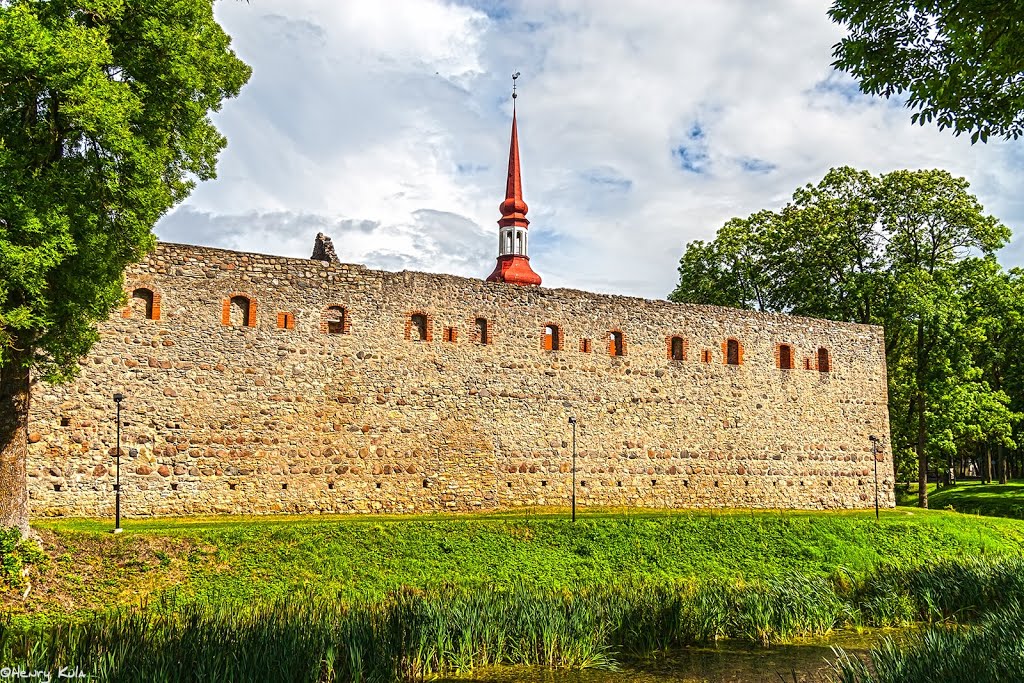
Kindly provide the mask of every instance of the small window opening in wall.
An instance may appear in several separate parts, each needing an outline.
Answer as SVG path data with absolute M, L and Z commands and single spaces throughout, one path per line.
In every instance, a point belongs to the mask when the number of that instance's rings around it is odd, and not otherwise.
M 179 489 L 179 484 L 177 483 L 172 483 L 171 486 L 171 490 L 174 491 L 178 491 Z
M 443 339 L 445 342 L 454 343 L 456 342 L 457 333 L 456 328 L 452 327 L 445 327 L 443 331 Z
M 69 417 L 62 417 L 60 420 L 60 424 L 62 427 L 66 427 L 70 426 L 71 421 Z
M 512 488 L 513 485 L 511 481 L 507 482 L 507 488 Z
M 381 489 L 381 482 L 377 482 L 375 486 L 377 490 L 378 489 Z
M 657 484 L 657 480 L 656 479 L 652 479 L 651 481 L 651 485 L 654 486 L 658 485 Z
M 154 319 L 154 295 L 153 291 L 147 288 L 138 288 L 133 291 L 132 298 L 132 314 L 150 320 Z
M 428 479 L 424 479 L 423 482 L 423 488 L 428 488 L 430 487 L 430 483 Z
M 622 487 L 623 485 L 622 481 L 617 481 L 617 485 L 618 487 Z
M 57 483 L 53 484 L 53 489 L 55 492 L 59 492 L 63 489 L 61 484 L 55 484 Z
M 719 481 L 715 480 L 713 484 L 715 488 L 716 487 L 719 487 Z
M 785 344 L 781 344 L 779 347 L 779 369 L 793 369 L 793 353 L 792 346 Z
M 476 339 L 479 344 L 488 344 L 490 343 L 487 318 L 476 318 L 475 323 Z
M 326 311 L 327 329 L 327 334 L 346 334 L 347 312 L 342 306 L 329 306 Z
M 580 351 L 584 353 L 590 353 L 592 350 L 592 341 L 586 338 L 582 338 L 580 345 Z
M 702 350 L 702 362 L 707 363 L 712 363 L 712 352 L 709 350 Z
M 556 351 L 561 349 L 561 332 L 558 326 L 550 324 L 545 326 L 543 338 L 543 349 L 550 351 Z
M 229 325 L 237 327 L 245 327 L 250 326 L 252 321 L 250 316 L 251 306 L 251 302 L 248 297 L 240 296 L 233 296 L 230 300 L 230 306 Z
M 822 347 L 818 349 L 817 355 L 818 369 L 821 372 L 828 372 L 831 370 L 830 361 L 830 356 L 828 350 Z
M 812 368 L 812 359 L 810 358 L 806 358 L 805 361 L 805 369 L 807 370 L 811 370 Z
M 609 336 L 609 354 L 613 356 L 620 356 L 624 355 L 624 339 L 622 331 L 610 331 Z
M 335 486 L 335 481 L 334 483 L 333 481 L 328 483 L 328 489 L 330 490 L 334 490 Z
M 680 337 L 676 336 L 671 338 L 671 360 L 680 361 L 684 360 L 684 346 L 683 339 Z
M 548 480 L 542 480 L 541 482 L 541 486 L 546 487 L 548 482 L 546 481 Z
M 288 484 L 283 482 L 281 486 L 282 490 L 287 490 L 288 486 Z
M 581 481 L 581 487 L 585 487 L 587 486 L 587 482 L 585 481 Z
M 688 480 L 683 480 L 683 486 L 688 488 Z
M 294 329 L 294 315 L 289 312 L 278 312 L 277 327 L 279 329 L 285 329 L 289 330 Z
M 740 345 L 738 341 L 734 339 L 729 339 L 727 342 L 727 364 L 732 365 L 740 365 Z
M 427 341 L 427 319 L 425 315 L 421 314 L 415 314 L 411 316 L 411 328 L 410 332 L 412 341 L 416 341 L 420 342 Z

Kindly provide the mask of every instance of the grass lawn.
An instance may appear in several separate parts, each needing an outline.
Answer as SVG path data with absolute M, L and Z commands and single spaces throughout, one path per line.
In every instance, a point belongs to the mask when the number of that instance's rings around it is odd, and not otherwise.
M 939 487 L 935 484 L 929 484 L 929 508 L 936 510 L 953 510 L 961 513 L 1024 519 L 1024 481 L 1012 481 L 1004 485 L 996 484 L 983 484 L 977 481 L 966 481 L 951 487 Z M 900 496 L 899 504 L 906 506 L 917 506 L 917 487 L 913 486 L 908 493 Z
M 725 512 L 689 511 L 634 513 L 586 511 L 574 525 L 563 511 L 530 514 L 394 517 L 234 517 L 127 520 L 122 535 L 109 534 L 110 520 L 37 520 L 35 525 L 52 560 L 25 601 L 9 592 L 0 596 L 7 610 L 45 615 L 97 610 L 109 605 L 132 603 L 172 588 L 185 598 L 239 599 L 272 598 L 303 590 L 339 597 L 374 596 L 400 586 L 426 587 L 442 583 L 487 584 L 523 581 L 539 586 L 562 587 L 578 582 L 603 583 L 639 578 L 723 577 L 759 578 L 795 571 L 828 576 L 842 567 L 860 574 L 884 562 L 906 565 L 933 558 L 1024 552 L 1024 521 L 897 508 L 876 521 L 873 512 Z

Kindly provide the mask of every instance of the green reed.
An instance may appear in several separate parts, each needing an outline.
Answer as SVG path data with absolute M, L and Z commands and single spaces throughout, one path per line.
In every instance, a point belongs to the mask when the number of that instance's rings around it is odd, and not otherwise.
M 241 604 L 234 601 L 193 602 L 171 593 L 147 605 L 99 614 L 81 623 L 21 625 L 0 618 L 0 664 L 54 672 L 60 666 L 79 666 L 100 681 L 307 681 L 311 683 L 415 681 L 448 672 L 463 672 L 490 665 L 523 664 L 562 668 L 615 667 L 617 660 L 724 638 L 736 638 L 766 645 L 851 624 L 885 625 L 914 620 L 973 619 L 1022 591 L 1024 560 L 1014 558 L 925 564 L 915 569 L 884 568 L 862 578 L 844 574 L 828 579 L 794 574 L 752 582 L 721 580 L 634 580 L 612 585 L 583 585 L 557 590 L 530 585 L 450 586 L 396 590 L 377 600 L 344 601 L 321 594 L 299 593 L 282 598 Z

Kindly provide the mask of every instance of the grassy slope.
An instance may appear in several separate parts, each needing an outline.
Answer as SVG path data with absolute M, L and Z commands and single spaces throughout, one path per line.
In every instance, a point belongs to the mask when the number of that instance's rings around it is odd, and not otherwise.
M 1004 485 L 994 484 L 983 484 L 973 481 L 958 484 L 952 487 L 937 488 L 935 484 L 929 485 L 929 507 L 933 509 L 949 509 L 964 513 L 1024 519 L 1024 482 L 1018 481 Z M 901 497 L 900 504 L 911 506 L 917 504 L 917 491 L 915 489 Z
M 971 517 L 948 513 L 900 509 L 884 513 L 879 524 L 872 513 L 695 512 L 586 515 L 573 526 L 562 515 L 320 518 L 303 517 L 172 519 L 127 522 L 124 535 L 111 536 L 108 523 L 84 520 L 42 521 L 37 526 L 54 561 L 24 604 L 7 595 L 7 607 L 34 612 L 70 612 L 120 602 L 137 602 L 141 596 L 176 585 L 182 596 L 240 598 L 281 595 L 303 587 L 330 594 L 372 596 L 402 585 L 424 586 L 446 581 L 468 583 L 524 581 L 547 586 L 565 586 L 575 581 L 604 582 L 643 576 L 659 577 L 720 576 L 752 578 L 795 570 L 827 575 L 841 567 L 860 572 L 886 561 L 907 565 L 927 558 L 1024 552 L 1024 521 Z

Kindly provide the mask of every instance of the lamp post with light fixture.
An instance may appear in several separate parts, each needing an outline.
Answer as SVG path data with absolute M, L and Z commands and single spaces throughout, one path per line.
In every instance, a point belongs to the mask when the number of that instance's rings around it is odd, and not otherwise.
M 115 526 L 113 533 L 117 534 L 122 532 L 121 523 L 121 496 L 120 473 L 121 435 L 121 404 L 124 398 L 123 394 L 119 392 L 112 395 L 116 405 L 117 436 L 116 453 L 115 498 Z

